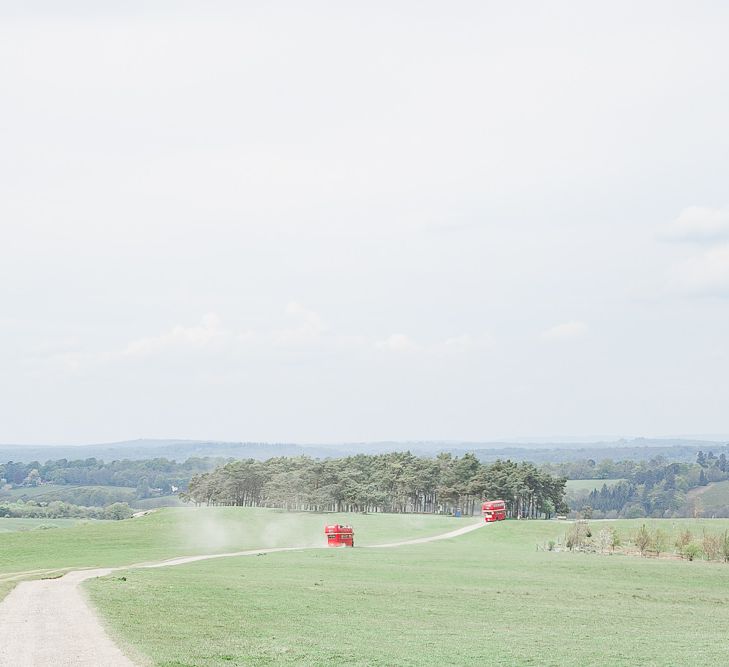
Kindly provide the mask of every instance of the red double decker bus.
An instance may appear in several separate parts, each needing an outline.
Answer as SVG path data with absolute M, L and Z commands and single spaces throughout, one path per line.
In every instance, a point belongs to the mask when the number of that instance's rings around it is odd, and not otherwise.
M 506 519 L 506 505 L 504 500 L 492 500 L 490 501 L 485 501 L 482 505 L 482 513 L 486 522 L 498 521 Z
M 325 534 L 327 538 L 327 544 L 331 547 L 338 547 L 342 546 L 349 547 L 354 547 L 354 533 L 352 527 L 338 524 L 325 526 Z

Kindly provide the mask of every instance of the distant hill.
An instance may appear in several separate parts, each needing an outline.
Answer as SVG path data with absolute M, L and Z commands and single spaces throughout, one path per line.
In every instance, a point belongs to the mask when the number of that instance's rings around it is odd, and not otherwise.
M 345 443 L 333 445 L 304 445 L 292 443 L 227 442 L 199 440 L 159 440 L 147 439 L 101 444 L 61 446 L 48 446 L 0 445 L 0 461 L 43 461 L 62 458 L 73 459 L 99 458 L 106 461 L 126 459 L 137 460 L 162 457 L 180 462 L 192 457 L 252 458 L 262 460 L 274 457 L 307 455 L 316 458 L 331 458 L 365 453 L 369 454 L 408 450 L 418 455 L 433 456 L 440 452 L 449 452 L 459 457 L 468 452 L 473 453 L 482 461 L 486 462 L 501 458 L 516 460 L 528 460 L 536 463 L 551 462 L 567 462 L 588 459 L 597 461 L 609 458 L 615 460 L 648 460 L 660 455 L 671 461 L 694 461 L 699 450 L 729 453 L 728 442 L 682 439 L 657 439 L 638 438 L 617 440 L 610 442 L 535 442 L 531 443 L 497 442 L 423 441 Z

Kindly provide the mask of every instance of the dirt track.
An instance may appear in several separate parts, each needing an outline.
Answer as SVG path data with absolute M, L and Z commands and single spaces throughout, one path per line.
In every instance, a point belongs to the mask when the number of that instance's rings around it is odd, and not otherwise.
M 0 666 L 27 667 L 137 667 L 111 640 L 79 587 L 80 582 L 96 577 L 105 576 L 114 571 L 136 567 L 152 568 L 173 566 L 211 559 L 300 550 L 305 548 L 293 547 L 250 550 L 219 554 L 182 557 L 159 562 L 113 568 L 72 571 L 59 578 L 21 582 L 0 604 Z M 373 545 L 367 548 L 387 548 L 426 543 L 460 536 L 488 524 L 478 522 L 444 534 L 387 544 Z

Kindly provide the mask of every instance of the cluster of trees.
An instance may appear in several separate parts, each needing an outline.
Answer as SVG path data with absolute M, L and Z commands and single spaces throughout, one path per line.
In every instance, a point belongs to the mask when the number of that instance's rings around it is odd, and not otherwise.
M 322 460 L 305 457 L 280 457 L 262 461 L 250 459 L 228 463 L 211 472 L 196 475 L 189 481 L 189 490 L 180 496 L 197 504 L 275 507 L 296 510 L 336 511 L 451 513 L 458 508 L 468 515 L 479 512 L 481 499 L 504 499 L 509 516 L 537 518 L 568 510 L 564 503 L 565 480 L 541 471 L 531 464 L 506 461 L 483 464 L 471 453 L 456 458 L 449 454 L 441 454 L 433 458 L 415 456 L 408 451 L 375 455 L 362 454 L 343 458 Z
M 598 461 L 590 458 L 554 463 L 545 463 L 540 466 L 541 470 L 557 476 L 563 476 L 569 479 L 601 479 L 632 478 L 637 475 L 650 474 L 650 471 L 668 466 L 672 461 L 664 455 L 657 455 L 645 460 L 635 460 L 631 459 L 615 460 L 607 458 Z M 722 473 L 729 473 L 729 463 L 726 453 L 722 452 L 717 455 L 712 451 L 705 453 L 700 449 L 691 460 L 682 463 L 690 465 L 694 460 L 699 467 L 705 469 L 708 473 L 718 471 Z
M 699 451 L 696 463 L 668 463 L 664 457 L 657 457 L 648 461 L 627 461 L 615 462 L 608 460 L 597 463 L 591 460 L 567 464 L 552 464 L 541 468 L 551 473 L 558 469 L 562 473 L 579 475 L 580 479 L 607 479 L 619 477 L 622 481 L 605 484 L 590 492 L 573 493 L 568 502 L 572 510 L 582 512 L 585 518 L 611 518 L 670 517 L 691 516 L 696 514 L 696 509 L 687 499 L 687 491 L 710 483 L 729 479 L 729 464 L 724 453 L 717 456 L 710 452 L 706 455 Z
M 127 503 L 115 503 L 105 507 L 85 507 L 59 501 L 41 504 L 32 502 L 22 503 L 10 503 L 0 504 L 0 517 L 9 518 L 45 518 L 49 519 L 62 518 L 74 518 L 120 520 L 130 518 L 134 512 Z
M 122 460 L 105 463 L 102 459 L 90 458 L 79 460 L 60 459 L 47 461 L 43 464 L 37 461 L 23 463 L 11 461 L 0 465 L 0 485 L 7 484 L 13 487 L 32 487 L 47 483 L 63 485 L 82 485 L 128 487 L 137 489 L 137 497 L 146 497 L 153 493 L 164 495 L 174 492 L 173 488 L 184 488 L 192 475 L 213 469 L 227 459 L 194 457 L 180 463 L 163 458 L 143 460 Z

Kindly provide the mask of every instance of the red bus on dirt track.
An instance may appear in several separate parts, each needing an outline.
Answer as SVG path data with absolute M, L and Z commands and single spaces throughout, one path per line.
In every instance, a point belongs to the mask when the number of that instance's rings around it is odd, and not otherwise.
M 325 526 L 325 534 L 327 538 L 327 544 L 331 547 L 339 547 L 343 546 L 354 547 L 354 533 L 352 527 L 338 524 Z
M 506 505 L 504 500 L 492 500 L 490 501 L 485 501 L 482 505 L 482 513 L 486 522 L 498 521 L 506 519 Z

